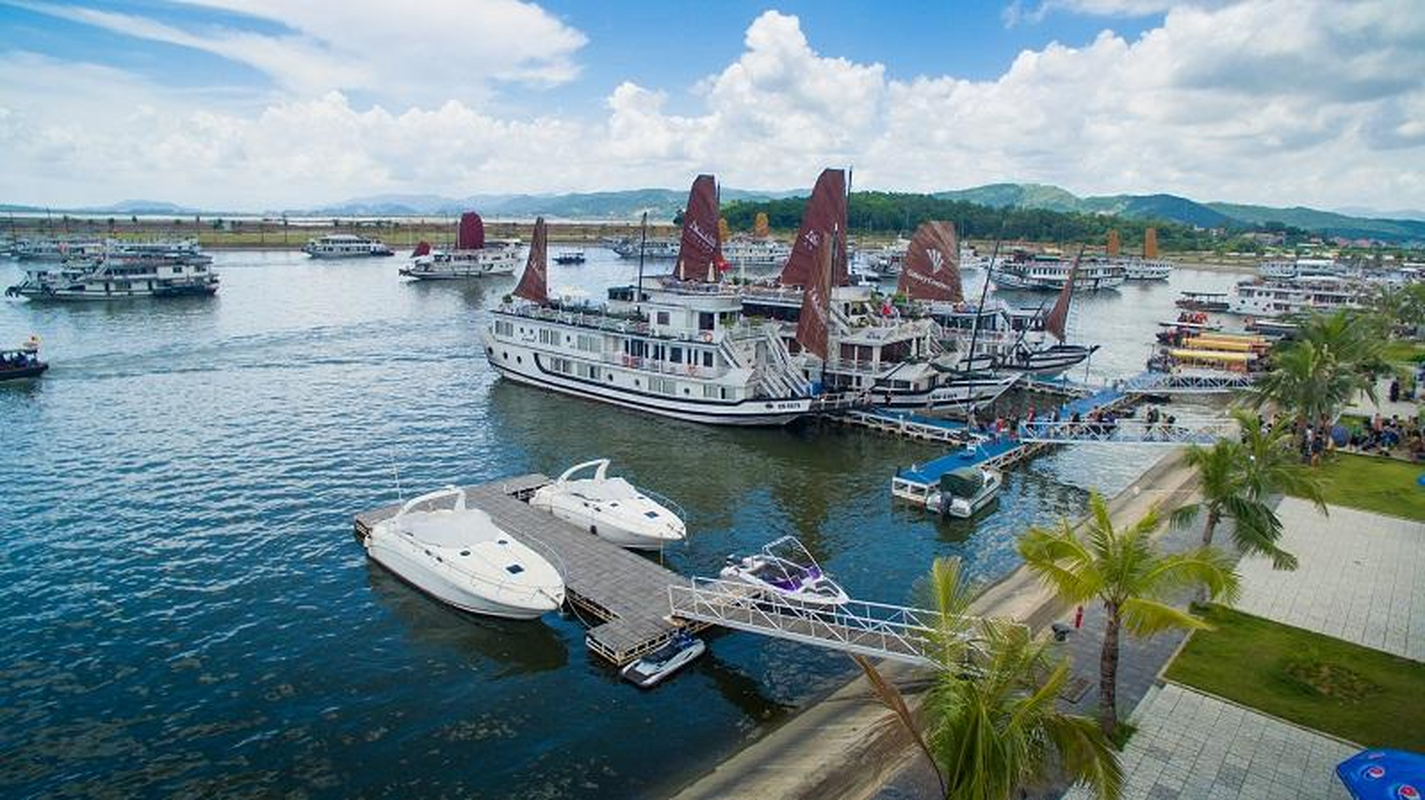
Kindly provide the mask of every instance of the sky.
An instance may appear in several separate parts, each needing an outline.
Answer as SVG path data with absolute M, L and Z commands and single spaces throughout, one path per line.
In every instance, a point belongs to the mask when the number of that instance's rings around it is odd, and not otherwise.
M 808 187 L 825 166 L 851 166 L 856 188 L 930 192 L 997 182 L 1048 182 L 1082 195 L 1169 192 L 1197 199 L 1312 207 L 1425 208 L 1425 9 L 1420 0 L 971 0 L 959 2 L 624 2 L 620 0 L 420 0 L 189 0 L 0 0 L 0 202 L 71 207 L 147 198 L 215 210 L 296 209 L 385 194 L 473 195 L 686 187 L 699 172 L 713 172 L 725 187 L 778 190 Z

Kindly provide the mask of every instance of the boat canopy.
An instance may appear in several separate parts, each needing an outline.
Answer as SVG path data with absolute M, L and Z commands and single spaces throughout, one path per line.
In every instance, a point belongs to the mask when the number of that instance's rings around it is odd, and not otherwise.
M 1169 354 L 1176 359 L 1237 364 L 1243 364 L 1254 360 L 1255 354 L 1248 352 L 1231 352 L 1215 350 L 1203 350 L 1180 348 L 1170 349 Z
M 984 473 L 979 467 L 963 467 L 951 471 L 943 475 L 940 479 L 940 490 L 955 497 L 967 498 L 974 498 L 981 492 L 985 484 Z

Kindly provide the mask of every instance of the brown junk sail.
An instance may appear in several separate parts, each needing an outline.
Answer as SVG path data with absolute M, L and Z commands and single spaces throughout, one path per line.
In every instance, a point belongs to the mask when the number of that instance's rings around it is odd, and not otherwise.
M 1075 287 L 1080 259 L 1083 251 L 1081 249 L 1072 266 L 1067 279 L 1058 296 L 1054 305 L 1045 319 L 1044 329 L 1054 336 L 1058 341 L 1063 342 L 1066 338 L 1066 328 L 1071 300 Z
M 847 228 L 846 180 L 844 169 L 826 169 L 819 176 L 803 215 L 801 226 L 790 255 L 779 277 L 779 283 L 789 286 L 805 286 L 816 267 L 823 241 L 832 237 L 833 231 L 845 232 Z M 836 252 L 832 253 L 832 285 L 846 285 L 848 281 L 844 236 L 836 246 Z
M 548 303 L 547 276 L 547 237 L 546 226 L 543 216 L 536 219 L 526 265 L 519 283 L 514 292 L 514 295 L 542 305 Z
M 829 302 L 833 256 L 837 234 L 834 230 L 829 237 L 822 238 L 820 249 L 804 288 L 796 335 L 796 339 L 804 351 L 816 354 L 824 361 L 828 358 Z
M 683 221 L 682 235 L 676 270 L 676 278 L 686 281 L 716 281 L 717 271 L 724 266 L 720 245 L 718 204 L 715 180 L 712 175 L 705 174 L 697 176 L 691 188 Z
M 461 215 L 458 230 L 456 250 L 474 250 L 483 249 L 485 244 L 485 235 L 483 222 L 480 216 L 474 212 L 466 212 Z
M 898 291 L 913 299 L 960 302 L 964 299 L 959 266 L 959 248 L 953 224 L 945 221 L 931 221 L 920 224 L 910 242 L 898 286 Z

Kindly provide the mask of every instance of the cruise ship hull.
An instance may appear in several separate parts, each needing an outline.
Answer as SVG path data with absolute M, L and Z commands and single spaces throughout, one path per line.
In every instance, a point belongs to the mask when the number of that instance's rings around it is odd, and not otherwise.
M 209 284 L 186 286 L 162 287 L 151 290 L 146 289 L 132 290 L 114 290 L 109 292 L 90 290 L 46 289 L 41 287 L 27 286 L 12 287 L 12 295 L 25 297 L 33 301 L 93 301 L 97 302 L 146 298 L 161 298 L 191 296 L 210 296 L 218 291 L 218 283 Z
M 495 343 L 487 338 L 486 349 L 488 361 L 501 376 L 516 382 L 584 399 L 606 403 L 624 408 L 687 421 L 714 425 L 775 427 L 784 425 L 812 411 L 812 398 L 768 399 L 751 399 L 734 402 L 675 398 L 595 382 L 551 371 L 542 365 L 543 355 L 531 349 L 506 342 Z M 501 357 L 496 358 L 492 348 L 500 347 Z

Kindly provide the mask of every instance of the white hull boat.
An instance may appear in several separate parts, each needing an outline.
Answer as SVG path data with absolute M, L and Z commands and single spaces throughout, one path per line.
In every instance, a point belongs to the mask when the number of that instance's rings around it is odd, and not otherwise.
M 607 478 L 609 459 L 599 459 L 575 465 L 561 474 L 556 481 L 537 490 L 530 499 L 531 506 L 548 511 L 558 518 L 582 528 L 614 544 L 631 549 L 658 550 L 669 544 L 682 541 L 687 534 L 683 516 L 669 509 L 670 501 L 634 486 L 622 478 Z M 591 470 L 593 475 L 583 478 L 575 477 Z
M 424 593 L 463 611 L 512 619 L 533 619 L 561 607 L 566 593 L 560 572 L 545 558 L 497 526 L 485 511 L 467 507 L 463 489 L 452 486 L 408 500 L 396 515 L 375 525 L 362 542 L 370 558 Z M 453 496 L 452 508 L 428 508 L 437 502 Z
M 927 495 L 925 502 L 928 509 L 950 516 L 963 519 L 971 517 L 989 505 L 997 496 L 1003 484 L 1003 476 L 999 471 L 981 467 L 968 467 L 952 471 L 941 477 L 939 488 Z
M 820 566 L 795 537 L 788 536 L 776 540 L 764 546 L 761 552 L 741 558 L 729 557 L 719 576 L 728 581 L 739 581 L 794 602 L 809 606 L 830 607 L 840 606 L 849 601 L 848 595 L 838 584 L 824 574 Z
M 706 645 L 702 640 L 680 633 L 666 645 L 623 668 L 620 673 L 623 678 L 644 689 L 650 689 L 694 661 L 706 651 Z

